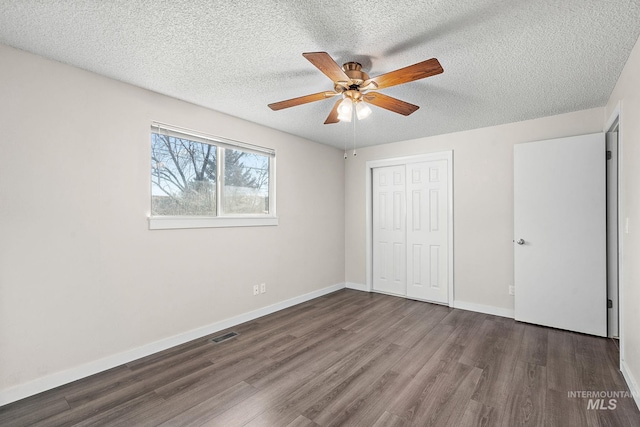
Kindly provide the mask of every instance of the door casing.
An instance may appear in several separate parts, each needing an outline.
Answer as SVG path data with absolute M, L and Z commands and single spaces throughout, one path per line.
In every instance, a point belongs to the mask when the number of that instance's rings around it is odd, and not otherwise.
M 623 175 L 623 168 L 624 130 L 622 105 L 619 101 L 614 108 L 608 120 L 603 128 L 603 132 L 610 132 L 616 130 L 618 135 L 617 154 L 617 174 L 618 178 L 617 183 L 617 248 L 618 256 L 616 265 L 613 265 L 608 259 L 608 268 L 617 268 L 618 293 L 617 295 L 618 301 L 618 330 L 620 367 L 624 365 L 625 344 L 624 315 L 624 281 L 624 265 L 623 261 L 624 241 L 625 234 L 628 234 L 624 195 L 621 184 Z M 612 190 L 609 186 L 607 190 Z

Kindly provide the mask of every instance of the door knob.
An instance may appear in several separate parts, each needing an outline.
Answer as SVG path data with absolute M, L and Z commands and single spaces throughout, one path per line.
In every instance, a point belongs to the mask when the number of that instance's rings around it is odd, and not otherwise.
M 526 242 L 522 239 L 519 239 L 515 242 L 519 245 L 522 245 Z

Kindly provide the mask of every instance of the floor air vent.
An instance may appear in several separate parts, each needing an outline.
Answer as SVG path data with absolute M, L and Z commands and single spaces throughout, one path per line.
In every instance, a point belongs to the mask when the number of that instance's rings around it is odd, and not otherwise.
M 209 339 L 213 343 L 220 343 L 230 339 L 239 335 L 238 333 L 234 332 L 230 332 L 223 335 Z

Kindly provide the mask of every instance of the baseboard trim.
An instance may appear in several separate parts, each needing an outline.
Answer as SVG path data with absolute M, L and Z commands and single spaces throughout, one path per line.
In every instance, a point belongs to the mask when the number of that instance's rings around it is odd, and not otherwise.
M 456 300 L 449 306 L 453 308 L 493 315 L 510 318 L 514 318 L 515 314 L 513 309 L 507 309 L 499 307 L 483 305 L 479 304 Z M 361 291 L 369 292 L 369 291 L 364 284 L 349 282 L 345 282 L 345 288 Z M 396 295 L 379 292 L 387 295 L 398 296 Z M 438 303 L 428 301 L 424 301 L 436 304 Z
M 456 300 L 451 307 L 455 308 L 487 314 L 510 318 L 514 318 L 515 314 L 513 309 L 508 309 L 499 307 L 484 305 Z
M 363 291 L 368 291 L 365 284 L 356 283 L 350 282 L 346 282 L 345 284 L 345 288 L 354 290 Z
M 510 318 L 514 318 L 515 314 L 513 309 L 507 309 L 499 307 L 483 305 L 479 304 L 456 300 L 448 307 L 459 309 L 504 317 Z M 369 292 L 365 284 L 350 282 L 345 282 L 345 288 L 350 289 L 367 292 Z M 399 296 L 382 292 L 378 292 L 386 295 Z M 435 302 L 425 301 L 426 302 L 434 303 Z
M 620 368 L 623 376 L 629 388 L 634 400 L 634 401 L 639 410 L 640 408 L 640 388 L 635 378 L 631 372 L 628 366 L 624 360 L 622 360 Z
M 296 305 L 310 300 L 345 288 L 345 283 L 340 283 L 335 285 L 324 288 L 274 304 L 202 327 L 145 345 L 137 348 L 84 364 L 75 368 L 51 374 L 29 382 L 0 391 L 0 406 L 8 404 L 16 401 L 113 368 L 170 348 L 229 328 Z

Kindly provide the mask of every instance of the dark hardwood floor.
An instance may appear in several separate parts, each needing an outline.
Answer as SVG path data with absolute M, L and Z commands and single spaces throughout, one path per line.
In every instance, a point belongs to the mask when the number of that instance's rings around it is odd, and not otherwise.
M 241 335 L 216 345 L 206 337 L 0 408 L 0 425 L 5 426 L 246 426 L 363 426 L 370 427 L 413 426 L 640 426 L 640 414 L 631 397 L 617 397 L 613 410 L 607 397 L 596 410 L 586 397 L 571 397 L 570 391 L 628 391 L 617 366 L 618 350 L 611 340 L 524 324 L 508 319 L 377 294 L 343 290 L 232 328 Z

